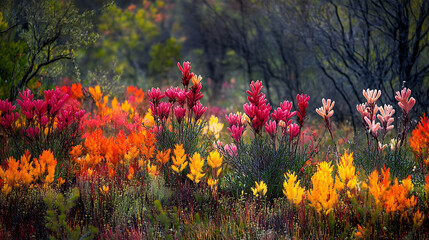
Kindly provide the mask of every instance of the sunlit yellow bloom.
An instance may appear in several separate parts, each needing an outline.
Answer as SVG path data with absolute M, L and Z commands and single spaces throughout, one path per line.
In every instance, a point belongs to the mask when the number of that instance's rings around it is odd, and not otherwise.
M 190 179 L 196 183 L 199 183 L 200 179 L 205 175 L 202 172 L 202 168 L 204 164 L 204 159 L 202 158 L 201 157 L 199 153 L 194 153 L 192 157 L 190 160 L 189 166 L 190 168 L 190 173 L 186 176 Z
M 100 186 L 100 190 L 103 195 L 106 195 L 107 194 L 109 190 L 109 186 L 104 186 L 104 184 L 101 188 Z
M 178 173 L 182 172 L 187 165 L 189 163 L 185 161 L 187 156 L 185 153 L 185 150 L 183 149 L 183 145 L 176 144 L 175 147 L 174 151 L 173 149 L 174 156 L 172 157 L 173 165 L 170 167 L 177 173 Z
M 139 151 L 137 147 L 135 146 L 134 146 L 130 148 L 129 151 L 125 154 L 124 158 L 127 164 L 128 164 L 133 160 L 139 155 Z
M 125 100 L 125 101 L 126 102 L 122 103 L 121 108 L 125 113 L 128 113 L 131 109 L 131 111 L 133 110 L 131 106 L 128 101 L 129 100 Z
M 260 183 L 256 182 L 255 183 L 255 188 L 251 188 L 252 191 L 254 196 L 259 197 L 265 197 L 265 196 L 267 192 L 267 185 L 262 181 L 258 182 Z
M 153 127 L 154 123 L 154 117 L 153 117 L 150 109 L 149 109 L 142 121 L 145 127 Z
M 346 151 L 342 157 L 341 156 L 340 162 L 338 166 L 338 175 L 336 178 L 335 184 L 335 188 L 340 191 L 344 189 L 346 186 L 347 190 L 347 191 L 354 190 L 356 186 L 357 182 L 357 177 L 355 174 L 355 168 L 353 165 L 353 153 L 349 154 Z
M 92 176 L 93 172 L 94 171 L 90 168 L 89 167 L 87 171 L 88 175 L 88 176 Z
M 284 175 L 285 179 L 283 183 L 283 192 L 287 199 L 293 203 L 293 204 L 298 205 L 300 204 L 304 195 L 305 189 L 300 187 L 300 181 L 299 179 L 296 183 L 297 177 L 294 172 L 290 173 L 289 171 L 288 173 Z
M 223 158 L 217 151 L 212 151 L 214 152 L 210 152 L 208 157 L 207 158 L 208 165 L 214 169 L 219 168 L 222 166 Z
M 89 92 L 96 103 L 97 105 L 98 107 L 98 105 L 101 100 L 103 94 L 102 93 L 99 85 L 98 85 L 93 88 L 94 87 L 89 87 Z
M 334 181 L 332 175 L 333 168 L 330 163 L 326 162 L 321 162 L 317 168 L 317 172 L 313 175 L 311 179 L 313 187 L 308 193 L 308 199 L 311 203 L 310 205 L 316 209 L 319 213 L 323 211 L 324 214 L 328 214 L 329 212 L 333 210 L 333 207 L 336 202 L 338 198 L 337 192 L 334 186 Z
M 216 139 L 219 139 L 220 135 L 221 130 L 222 131 L 224 124 L 218 122 L 218 118 L 214 116 L 211 116 L 210 121 L 209 119 L 208 130 L 212 133 L 213 133 Z
M 118 102 L 116 97 L 115 96 L 111 103 L 112 105 L 112 109 L 114 110 L 118 109 Z

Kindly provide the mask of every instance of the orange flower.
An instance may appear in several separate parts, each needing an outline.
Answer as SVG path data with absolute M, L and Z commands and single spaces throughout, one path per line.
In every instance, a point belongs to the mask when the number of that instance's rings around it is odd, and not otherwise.
M 173 151 L 175 156 L 172 157 L 173 163 L 174 164 L 170 167 L 177 173 L 178 173 L 182 172 L 189 162 L 186 162 L 186 160 L 187 155 L 185 154 L 185 150 L 183 149 L 183 145 L 176 144 L 175 147 L 174 151 Z
M 428 173 L 425 178 L 425 183 L 424 187 L 426 195 L 429 196 L 429 173 Z
M 410 145 L 416 155 L 424 159 L 428 157 L 429 153 L 429 121 L 428 117 L 424 114 L 421 118 L 421 120 L 418 125 L 412 132 L 412 136 L 410 139 Z
M 109 186 L 102 185 L 104 186 L 100 187 L 100 190 L 103 195 L 106 195 L 107 194 L 109 190 Z
M 148 161 L 147 168 L 148 168 L 148 172 L 150 176 L 155 177 L 159 175 L 159 172 L 157 170 L 157 166 L 155 165 L 153 165 L 149 162 L 151 161 Z
M 129 172 L 127 177 L 130 181 L 132 177 L 133 177 L 134 173 L 135 172 L 133 167 L 131 166 L 129 166 Z
M 79 83 L 72 84 L 71 89 L 72 96 L 71 97 L 77 100 L 78 99 L 79 99 L 83 97 L 82 88 L 81 84 L 80 83 Z
M 170 157 L 171 149 L 167 149 L 166 151 L 158 151 L 157 156 L 156 154 L 156 158 L 157 162 L 159 162 L 161 166 L 162 166 L 167 163 L 170 159 Z

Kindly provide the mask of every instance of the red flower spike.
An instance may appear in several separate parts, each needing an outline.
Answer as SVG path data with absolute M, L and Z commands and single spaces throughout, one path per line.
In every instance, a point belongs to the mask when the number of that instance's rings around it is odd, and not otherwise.
M 167 103 L 163 102 L 161 102 L 158 107 L 157 110 L 158 116 L 162 121 L 166 121 L 168 119 L 171 108 L 171 105 Z
M 306 112 L 309 102 L 310 97 L 305 94 L 300 94 L 302 95 L 297 95 L 296 97 L 298 104 L 299 111 L 297 113 L 298 119 L 299 117 L 298 123 L 300 127 L 302 127 L 305 121 Z
M 176 118 L 179 123 L 180 124 L 185 116 L 186 112 L 186 109 L 182 107 L 178 106 L 179 107 L 174 108 L 174 114 Z
M 226 118 L 230 126 L 230 127 L 234 125 L 240 125 L 241 121 L 241 116 L 239 114 L 235 114 L 231 113 L 229 115 L 225 115 Z
M 277 108 L 274 112 L 274 113 L 271 114 L 271 118 L 275 120 L 276 122 L 277 123 L 281 121 L 281 120 L 286 121 L 286 112 L 284 112 L 281 108 Z
M 187 98 L 186 91 L 183 89 L 181 89 L 177 91 L 176 95 L 178 102 L 181 107 L 183 107 L 185 103 Z
M 192 109 L 195 115 L 195 122 L 197 122 L 202 116 L 207 109 L 207 107 L 203 107 L 201 103 L 198 101 Z
M 189 62 L 183 62 L 183 69 L 182 66 L 181 67 L 180 62 L 178 62 L 178 68 L 181 70 L 182 74 L 182 83 L 186 90 L 188 87 L 189 83 L 191 79 L 194 75 L 194 73 L 192 72 L 190 72 L 191 67 Z
M 281 103 L 280 102 L 280 106 L 283 111 L 287 111 L 290 112 L 293 104 L 291 103 L 293 102 L 285 101 Z
M 179 90 L 179 88 L 177 87 L 175 88 L 171 87 L 167 89 L 164 91 L 165 97 L 166 95 L 169 99 L 169 102 L 173 104 L 175 103 L 177 96 L 177 94 Z
M 148 95 L 149 95 L 151 101 L 155 103 L 156 102 L 160 102 L 158 101 L 165 97 L 165 93 L 164 95 L 161 90 L 158 88 L 152 88 L 152 89 L 148 91 Z
M 243 105 L 244 111 L 247 116 L 251 119 L 253 119 L 255 116 L 257 112 L 257 107 L 254 105 L 250 103 L 247 103 Z
M 235 141 L 236 142 L 238 143 L 243 133 L 243 131 L 244 127 L 242 126 L 232 125 L 234 126 L 226 128 L 230 131 L 232 137 Z
M 263 86 L 262 87 L 262 82 L 258 80 L 259 81 L 254 82 L 253 80 L 250 86 L 252 91 L 248 90 L 246 91 L 249 96 L 247 98 L 249 102 L 256 106 L 257 106 L 266 102 L 264 94 L 259 92 L 262 90 Z
M 299 134 L 300 127 L 299 126 L 299 125 L 294 123 L 295 124 L 290 124 L 289 129 L 289 136 L 291 141 L 293 141 L 291 140 Z
M 272 137 L 274 137 L 276 134 L 276 121 L 269 120 L 271 121 L 267 121 L 265 125 L 265 131 Z

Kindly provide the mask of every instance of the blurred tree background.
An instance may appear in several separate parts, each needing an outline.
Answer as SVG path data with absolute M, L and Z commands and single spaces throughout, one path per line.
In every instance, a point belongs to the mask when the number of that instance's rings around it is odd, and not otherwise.
M 203 76 L 204 90 L 211 104 L 226 107 L 244 102 L 242 92 L 252 80 L 263 80 L 269 102 L 276 103 L 283 99 L 294 100 L 297 93 L 306 93 L 311 96 L 310 109 L 319 106 L 321 97 L 328 97 L 342 103 L 336 105 L 336 121 L 350 121 L 354 126 L 358 125 L 351 116 L 356 115 L 355 105 L 363 101 L 362 89 L 375 88 L 383 90 L 381 103 L 393 103 L 395 92 L 405 86 L 411 89 L 417 101 L 414 111 L 428 113 L 429 102 L 429 0 L 383 0 L 214 0 L 118 0 L 114 1 L 88 0 L 5 0 L 0 3 L 0 98 L 15 98 L 18 91 L 25 87 L 40 89 L 73 82 L 81 82 L 87 86 L 101 84 L 107 93 L 114 94 L 126 85 L 134 85 L 145 89 L 179 84 L 176 62 L 190 61 L 194 72 Z

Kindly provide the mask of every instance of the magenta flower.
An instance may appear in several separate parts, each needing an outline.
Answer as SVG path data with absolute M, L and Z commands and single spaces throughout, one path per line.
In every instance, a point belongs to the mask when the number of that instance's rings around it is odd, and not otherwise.
M 237 148 L 235 144 L 231 143 L 232 144 L 228 144 L 224 146 L 224 150 L 228 153 L 229 156 L 236 157 L 237 155 Z
M 230 127 L 234 125 L 240 125 L 241 123 L 241 116 L 240 114 L 236 114 L 230 113 L 230 114 L 225 116 L 230 126 Z
M 194 73 L 192 72 L 190 72 L 191 66 L 189 62 L 183 62 L 183 69 L 179 62 L 178 61 L 178 64 L 177 64 L 182 73 L 182 83 L 186 90 L 187 88 L 188 90 L 188 86 L 190 81 L 194 75 Z
M 37 137 L 39 133 L 39 128 L 37 127 L 30 127 L 26 129 L 26 135 L 33 138 Z
M 186 91 L 183 89 L 181 89 L 177 91 L 176 95 L 178 102 L 181 107 L 183 107 L 185 103 L 187 98 Z
M 411 90 L 407 88 L 404 88 L 401 92 L 397 91 L 396 94 L 395 99 L 400 102 L 398 104 L 404 112 L 408 115 L 409 112 L 414 105 L 415 104 L 415 100 L 412 96 L 409 100 L 408 98 L 409 98 L 411 94 Z
M 248 90 L 245 92 L 247 92 L 249 96 L 247 98 L 250 103 L 256 106 L 258 106 L 266 102 L 265 95 L 262 93 L 259 92 L 263 89 L 262 82 L 258 80 L 259 81 L 254 82 L 253 80 L 250 86 L 252 91 Z
M 59 88 L 58 87 L 54 90 L 45 90 L 44 93 L 45 101 L 47 104 L 47 112 L 53 117 L 55 117 L 59 111 L 64 105 L 69 96 L 68 94 L 63 94 Z
M 194 113 L 195 117 L 195 122 L 197 122 L 202 116 L 207 109 L 207 107 L 203 107 L 201 103 L 200 102 L 199 100 L 192 109 Z
M 194 107 L 198 100 L 199 101 L 204 96 L 200 91 L 202 87 L 201 83 L 197 84 L 199 85 L 193 86 L 191 87 L 190 91 L 186 92 L 186 96 L 188 100 L 188 108 L 191 109 Z
M 263 89 L 262 82 L 258 81 L 256 82 L 252 81 L 251 86 L 250 84 L 251 90 L 247 90 L 249 103 L 244 104 L 243 108 L 246 114 L 251 120 L 251 125 L 256 135 L 260 132 L 269 118 L 270 112 L 272 108 L 270 104 L 266 104 L 267 101 L 264 94 L 259 92 Z
M 243 133 L 244 127 L 242 126 L 232 125 L 234 126 L 226 128 L 230 131 L 232 137 L 235 141 L 236 142 L 238 143 Z
M 165 93 L 164 95 L 161 90 L 158 88 L 152 88 L 152 89 L 148 91 L 148 96 L 149 94 L 150 100 L 154 103 L 159 103 L 160 100 L 165 97 Z
M 290 141 L 293 141 L 291 140 L 299 134 L 299 132 L 300 128 L 298 124 L 292 123 L 294 124 L 290 124 L 288 131 L 290 139 Z
M 298 123 L 301 128 L 305 122 L 306 110 L 308 106 L 310 97 L 305 94 L 301 94 L 296 96 L 297 101 L 299 110 L 297 113 L 298 119 Z
M 251 119 L 253 119 L 254 118 L 256 114 L 258 109 L 257 106 L 256 106 L 251 103 L 247 103 L 243 105 L 243 108 L 246 115 Z
M 285 121 L 286 119 L 286 112 L 284 112 L 281 108 L 277 108 L 277 109 L 273 111 L 275 112 L 271 114 L 271 118 L 277 122 L 275 123 L 279 123 L 281 120 Z
M 164 91 L 165 97 L 166 95 L 169 99 L 169 102 L 172 104 L 174 104 L 176 100 L 178 91 L 179 91 L 179 88 L 177 87 L 175 88 L 171 87 L 167 89 Z
M 265 131 L 273 138 L 275 137 L 276 133 L 276 121 L 269 120 L 271 121 L 267 121 L 265 125 Z
M 14 111 L 16 108 L 16 106 L 12 105 L 9 101 L 8 99 L 4 100 L 1 100 L 0 103 L 0 113 L 1 111 L 0 118 L 0 122 L 1 126 L 5 129 L 10 129 L 13 123 L 18 119 L 19 115 L 18 113 L 13 113 L 13 109 Z
M 33 99 L 33 95 L 29 89 L 26 89 L 19 93 L 19 97 L 22 98 L 17 100 L 18 105 L 20 106 L 22 110 L 22 114 L 25 115 L 28 121 L 32 121 L 34 116 L 34 108 L 33 110 L 34 104 Z
M 166 121 L 168 119 L 171 108 L 171 105 L 169 103 L 161 102 L 158 107 L 157 110 L 157 114 L 161 121 Z
M 73 122 L 74 118 L 74 111 L 73 113 L 72 108 L 69 104 L 68 106 L 61 110 L 60 113 L 57 118 L 58 122 L 57 127 L 60 131 L 65 129 Z
M 180 124 L 185 116 L 186 112 L 186 109 L 182 107 L 178 106 L 173 110 L 174 112 L 174 114 L 176 118 L 179 123 Z

